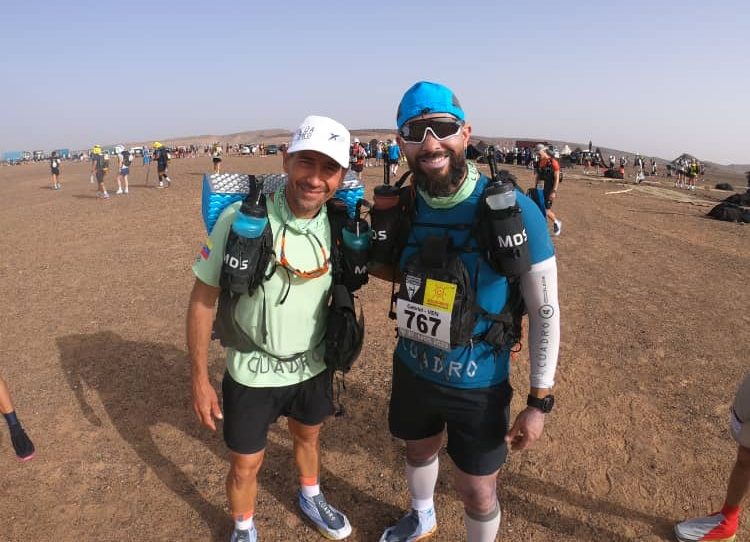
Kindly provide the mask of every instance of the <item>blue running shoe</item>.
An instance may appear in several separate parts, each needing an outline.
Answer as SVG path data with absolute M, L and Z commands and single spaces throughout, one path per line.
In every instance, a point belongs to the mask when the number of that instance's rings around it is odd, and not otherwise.
M 321 535 L 330 540 L 341 540 L 347 537 L 351 534 L 352 529 L 348 519 L 346 516 L 328 503 L 322 493 L 311 498 L 305 497 L 300 491 L 298 501 L 301 509 L 305 516 L 313 522 Z
M 437 531 L 436 518 L 434 507 L 424 511 L 417 511 L 413 509 L 399 520 L 395 525 L 386 529 L 379 540 L 379 542 L 414 542 L 424 540 L 432 536 Z

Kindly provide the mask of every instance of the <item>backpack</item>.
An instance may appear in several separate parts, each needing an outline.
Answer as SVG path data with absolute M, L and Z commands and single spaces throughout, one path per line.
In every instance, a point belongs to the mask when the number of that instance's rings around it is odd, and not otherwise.
M 131 154 L 127 151 L 123 151 L 122 155 L 123 159 L 123 166 L 128 167 L 130 166 L 132 161 Z
M 100 155 L 97 156 L 99 156 L 97 165 L 99 170 L 104 172 L 108 171 L 109 167 L 109 156 L 104 154 Z
M 488 313 L 475 302 L 475 291 L 459 253 L 468 247 L 453 247 L 439 236 L 430 242 L 430 248 L 424 246 L 408 259 L 403 269 L 398 295 L 393 280 L 389 318 L 399 320 L 399 333 L 404 332 L 404 336 L 417 336 L 439 348 L 450 349 L 457 345 L 483 340 L 499 350 L 512 348 L 521 338 L 521 322 L 525 309 L 520 291 L 520 281 L 515 277 L 508 277 L 509 297 L 503 309 L 497 314 Z M 411 173 L 407 171 L 394 185 L 386 184 L 376 187 L 373 205 L 370 212 L 372 228 L 371 260 L 376 263 L 397 266 L 401 255 L 406 246 L 415 217 L 416 192 L 413 185 L 403 185 Z M 403 304 L 414 300 L 423 301 L 426 294 L 431 307 L 441 304 L 433 298 L 435 288 L 442 288 L 450 294 L 455 291 L 450 314 L 450 329 L 443 327 L 444 315 Z M 487 331 L 479 336 L 471 336 L 479 315 L 493 321 Z M 432 273 L 429 278 L 443 284 L 431 284 L 431 292 L 426 292 L 427 271 Z M 482 236 L 475 232 L 473 236 L 479 245 L 478 250 L 482 253 Z M 397 308 L 401 302 L 401 312 L 394 311 L 394 304 Z M 468 226 L 476 229 L 482 227 L 474 224 Z M 437 262 L 431 254 L 440 255 Z M 477 217 L 482 212 L 478 206 Z M 412 279 L 406 280 L 410 271 Z
M 364 340 L 364 317 L 361 309 L 359 317 L 355 314 L 353 292 L 367 282 L 367 268 L 348 262 L 349 254 L 342 241 L 342 231 L 346 223 L 346 203 L 333 199 L 328 202 L 327 207 L 332 243 L 330 257 L 332 272 L 332 292 L 327 314 L 324 362 L 333 371 L 348 372 L 359 355 Z M 275 266 L 270 264 L 274 258 L 273 235 L 268 222 L 261 235 L 251 239 L 238 235 L 230 226 L 220 280 L 221 291 L 213 329 L 213 338 L 219 339 L 222 346 L 231 347 L 241 352 L 248 352 L 260 349 L 238 324 L 235 318 L 235 308 L 242 294 L 253 294 L 275 272 Z M 250 190 L 242 205 L 257 206 L 265 210 L 265 196 L 261 194 L 263 184 L 250 175 Z M 261 324 L 263 335 L 267 334 L 265 318 Z M 232 201 L 226 200 L 224 206 Z
M 708 212 L 707 215 L 715 219 L 725 221 L 741 223 L 750 223 L 750 210 L 743 209 L 742 207 L 726 202 L 722 202 L 717 205 Z
M 554 174 L 553 161 L 558 162 L 552 157 L 550 157 L 546 165 L 542 169 L 540 166 L 539 171 L 540 177 L 545 180 L 549 179 L 550 183 L 554 181 Z M 559 183 L 563 183 L 563 176 L 564 178 L 563 169 L 559 165 L 558 161 L 559 173 Z
M 471 284 L 469 273 L 447 233 L 442 236 L 427 236 L 419 248 L 404 264 L 398 293 L 395 299 L 399 336 L 418 341 L 443 350 L 448 350 L 470 343 L 478 315 L 475 309 L 475 291 Z

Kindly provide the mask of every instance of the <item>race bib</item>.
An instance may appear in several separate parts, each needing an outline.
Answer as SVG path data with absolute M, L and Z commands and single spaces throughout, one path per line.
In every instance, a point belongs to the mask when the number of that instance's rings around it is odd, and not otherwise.
M 451 351 L 450 335 L 452 312 L 457 288 L 455 284 L 430 279 L 426 280 L 423 299 L 421 304 L 412 299 L 420 285 L 414 284 L 415 277 L 406 277 L 407 293 L 410 299 L 398 299 L 396 308 L 397 316 L 397 322 L 400 336 L 426 344 L 445 351 Z

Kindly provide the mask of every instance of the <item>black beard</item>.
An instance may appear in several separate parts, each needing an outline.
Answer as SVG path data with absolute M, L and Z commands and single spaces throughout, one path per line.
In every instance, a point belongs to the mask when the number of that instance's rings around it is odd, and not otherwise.
M 420 155 L 415 158 L 415 164 L 411 167 L 414 181 L 418 187 L 424 191 L 432 197 L 445 197 L 456 193 L 465 176 L 466 170 L 466 158 L 462 155 L 457 155 L 452 152 L 448 151 L 449 157 L 449 167 L 446 175 L 439 175 L 432 173 L 428 174 L 419 168 L 419 159 L 426 155 Z

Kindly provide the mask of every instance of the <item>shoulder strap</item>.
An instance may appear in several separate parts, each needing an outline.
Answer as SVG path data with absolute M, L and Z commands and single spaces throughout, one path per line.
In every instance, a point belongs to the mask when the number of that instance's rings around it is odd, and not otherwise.
M 343 241 L 343 229 L 345 226 L 347 218 L 347 208 L 346 203 L 337 198 L 333 198 L 326 203 L 327 216 L 331 233 L 331 240 L 330 255 L 333 284 L 343 284 L 343 264 L 340 249 L 341 244 Z

